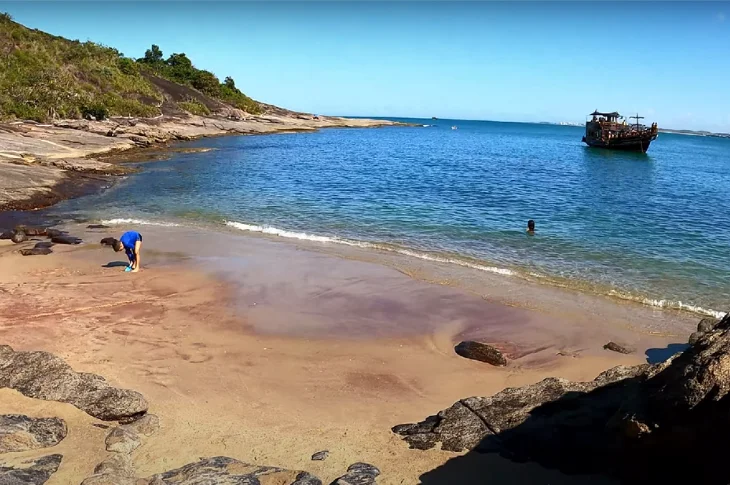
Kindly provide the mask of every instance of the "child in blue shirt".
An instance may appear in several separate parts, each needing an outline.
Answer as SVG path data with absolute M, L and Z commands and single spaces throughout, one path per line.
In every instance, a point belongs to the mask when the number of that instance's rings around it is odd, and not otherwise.
M 135 231 L 128 231 L 123 234 L 119 240 L 114 242 L 113 248 L 117 253 L 124 249 L 128 258 L 129 258 L 130 264 L 124 271 L 138 272 L 141 264 L 141 248 L 142 238 L 141 234 Z

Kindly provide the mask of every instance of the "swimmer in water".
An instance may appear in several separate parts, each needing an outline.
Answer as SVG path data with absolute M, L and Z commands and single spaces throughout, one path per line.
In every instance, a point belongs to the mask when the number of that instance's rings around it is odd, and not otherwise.
M 535 224 L 534 220 L 529 220 L 527 224 L 527 231 L 528 235 L 534 235 L 535 233 Z

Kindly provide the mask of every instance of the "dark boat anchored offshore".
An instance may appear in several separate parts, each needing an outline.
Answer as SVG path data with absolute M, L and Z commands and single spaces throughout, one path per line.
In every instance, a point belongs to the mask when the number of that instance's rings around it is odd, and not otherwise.
M 619 150 L 646 152 L 651 142 L 657 138 L 658 131 L 657 124 L 653 123 L 650 128 L 638 123 L 643 118 L 637 115 L 629 118 L 637 120 L 635 124 L 628 124 L 625 118 L 616 112 L 604 113 L 595 111 L 590 115 L 591 119 L 586 122 L 586 131 L 582 141 L 592 147 Z

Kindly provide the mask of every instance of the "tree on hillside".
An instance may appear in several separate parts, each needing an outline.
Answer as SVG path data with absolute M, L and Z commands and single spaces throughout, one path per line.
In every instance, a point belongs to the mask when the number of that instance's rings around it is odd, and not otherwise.
M 5 12 L 0 12 L 0 22 L 9 22 L 13 20 L 12 16 L 9 13 Z
M 161 62 L 163 59 L 163 54 L 159 46 L 153 44 L 150 49 L 146 50 L 145 55 L 142 61 L 149 64 L 153 64 Z
M 232 77 L 229 76 L 225 78 L 224 82 L 225 86 L 233 90 L 234 89 L 236 89 L 235 82 Z

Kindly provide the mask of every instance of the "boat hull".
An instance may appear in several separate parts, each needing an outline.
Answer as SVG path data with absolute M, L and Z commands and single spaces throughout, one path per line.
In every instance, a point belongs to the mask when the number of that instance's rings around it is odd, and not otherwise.
M 598 139 L 592 139 L 584 137 L 582 141 L 591 147 L 611 150 L 632 151 L 644 153 L 649 149 L 651 142 L 655 140 L 656 135 L 648 137 L 640 137 L 624 139 L 617 138 L 606 141 Z

